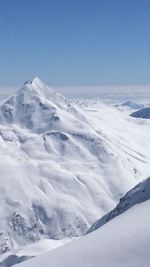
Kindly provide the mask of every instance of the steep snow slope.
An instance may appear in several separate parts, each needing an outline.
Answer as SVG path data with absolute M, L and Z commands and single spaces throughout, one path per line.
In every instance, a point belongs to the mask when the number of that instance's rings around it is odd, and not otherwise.
M 131 117 L 140 118 L 146 119 L 150 119 L 150 107 L 146 107 L 144 108 L 143 108 L 137 111 L 130 114 Z
M 34 131 L 35 132 L 47 131 L 53 127 L 57 127 L 57 125 L 60 121 L 64 112 L 66 116 L 69 116 L 68 112 L 66 112 L 69 107 L 69 104 L 62 95 L 56 94 L 53 90 L 49 88 L 41 81 L 36 77 L 32 81 L 26 82 L 22 88 L 18 91 L 16 95 L 11 97 L 1 106 L 0 111 L 0 122 L 3 124 L 9 123 L 10 124 L 14 123 Z
M 133 206 L 139 203 L 141 203 L 145 201 L 150 199 L 150 178 L 147 179 L 140 183 L 128 192 L 127 193 L 122 199 L 121 197 L 119 204 L 116 206 L 117 207 L 105 215 L 99 220 L 93 224 L 91 228 L 89 229 L 88 233 L 94 231 L 99 228 L 103 225 L 117 216 L 118 216 Z
M 67 101 L 62 95 L 56 93 L 37 78 L 31 81 L 27 83 L 12 96 L 0 105 L 0 204 L 0 254 L 9 251 L 45 238 L 60 239 L 67 237 L 79 236 L 85 233 L 96 220 L 114 207 L 121 196 L 138 182 L 149 174 L 149 166 L 150 152 L 147 145 L 150 141 L 148 123 L 140 124 L 126 114 L 98 102 Z
M 51 267 L 49 266 L 58 267 L 98 267 L 102 266 L 107 267 L 139 267 L 143 266 L 145 267 L 149 267 L 150 237 L 150 233 L 149 229 L 150 221 L 149 211 L 150 207 L 150 200 L 149 200 L 134 206 L 124 213 L 110 221 L 99 229 L 73 242 L 46 254 L 30 260 L 25 262 L 18 265 L 18 267 Z

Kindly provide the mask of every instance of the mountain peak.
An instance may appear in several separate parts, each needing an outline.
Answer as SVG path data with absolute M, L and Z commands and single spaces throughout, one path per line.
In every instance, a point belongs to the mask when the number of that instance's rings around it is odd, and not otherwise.
M 67 110 L 68 106 L 67 102 L 64 96 L 56 92 L 45 84 L 36 76 L 32 80 L 26 81 L 22 87 L 16 91 L 15 95 L 10 97 L 10 98 L 0 105 L 0 123 L 7 123 L 11 124 L 16 123 L 31 130 L 36 130 L 40 131 L 51 128 L 54 123 L 55 126 L 58 122 L 58 114 L 63 110 Z
M 32 91 L 33 94 L 37 94 L 42 95 L 46 98 L 48 99 L 52 97 L 56 94 L 57 94 L 54 90 L 45 84 L 39 77 L 35 76 L 30 80 L 28 80 L 24 83 L 23 87 L 20 88 L 22 92 L 23 91 L 26 94 L 29 89 L 30 94 L 29 92 L 30 95 Z
M 33 84 L 39 85 L 40 84 L 44 84 L 44 82 L 40 80 L 40 78 L 36 76 L 34 76 L 30 83 Z
M 45 86 L 44 82 L 42 80 L 41 81 L 39 77 L 35 76 L 30 80 L 28 80 L 23 84 L 26 85 L 33 85 L 37 87 L 40 87 L 44 85 Z

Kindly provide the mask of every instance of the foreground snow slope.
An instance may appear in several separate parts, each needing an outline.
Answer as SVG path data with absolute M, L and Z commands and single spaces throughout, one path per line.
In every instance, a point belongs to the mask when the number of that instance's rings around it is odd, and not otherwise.
M 55 249 L 71 241 L 71 239 L 56 240 L 48 239 L 44 239 L 35 243 L 21 247 L 20 249 L 15 250 L 5 253 L 0 256 L 0 267 L 9 267 L 26 260 L 39 255 L 43 254 L 47 252 Z
M 125 113 L 103 104 L 98 101 L 68 101 L 61 95 L 56 93 L 35 77 L 32 81 L 28 82 L 12 96 L 1 103 L 0 108 L 0 220 L 0 254 L 46 238 L 57 239 L 83 235 L 94 222 L 115 206 L 121 196 L 142 179 L 149 175 L 150 152 L 147 145 L 150 141 L 149 130 L 149 122 L 142 124 Z
M 133 206 L 139 203 L 141 203 L 145 201 L 150 199 L 150 178 L 147 179 L 140 183 L 128 192 L 127 193 L 122 199 L 121 197 L 119 204 L 116 206 L 117 207 L 105 215 L 92 225 L 92 227 L 88 230 L 88 234 L 89 233 L 96 230 L 109 221 L 118 216 Z
M 149 200 L 131 208 L 127 211 L 109 222 L 99 229 L 69 244 L 57 249 L 54 251 L 30 260 L 26 262 L 19 264 L 18 267 L 51 267 L 49 266 L 58 267 L 98 267 L 102 266 L 109 267 L 139 267 L 143 266 L 145 267 L 149 267 L 150 237 L 150 233 L 149 229 L 150 221 L 149 211 L 150 207 L 150 200 Z

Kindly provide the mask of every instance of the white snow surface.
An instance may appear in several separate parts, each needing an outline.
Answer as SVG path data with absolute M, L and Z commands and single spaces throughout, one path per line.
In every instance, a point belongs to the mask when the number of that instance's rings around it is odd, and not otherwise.
M 55 249 L 73 240 L 69 239 L 57 240 L 48 239 L 44 239 L 42 240 L 41 240 L 32 244 L 27 245 L 19 248 L 19 249 L 11 251 L 8 252 L 1 255 L 0 258 L 0 267 L 7 267 L 12 266 L 18 263 L 26 260 L 39 255 L 43 254 L 47 252 Z
M 150 142 L 150 137 L 148 133 L 150 128 L 150 121 L 134 120 L 127 112 L 118 111 L 115 107 L 106 105 L 97 100 L 69 101 L 63 96 L 55 92 L 36 77 L 31 81 L 26 82 L 22 88 L 6 100 L 1 102 L 0 107 L 0 201 L 0 254 L 13 249 L 17 249 L 25 245 L 30 244 L 42 239 L 59 239 L 84 235 L 93 223 L 113 208 L 122 196 L 142 179 L 149 176 L 150 152 L 148 146 Z
M 133 206 L 139 203 L 141 203 L 145 201 L 150 199 L 150 178 L 147 178 L 147 179 L 143 181 L 137 185 L 128 192 L 121 198 L 119 204 L 111 211 L 106 214 L 96 222 L 92 225 L 92 227 L 88 230 L 88 234 L 89 233 L 96 230 L 102 226 L 109 221 L 113 219 L 121 214 L 126 211 Z
M 107 267 L 139 267 L 143 266 L 145 267 L 149 267 L 150 243 L 150 233 L 149 229 L 150 221 L 149 211 L 150 207 L 150 200 L 144 202 L 134 206 L 119 216 L 110 221 L 99 229 L 73 242 L 55 250 L 38 257 L 22 263 L 17 266 L 20 267 L 51 267 L 49 266 L 58 267 L 98 267 L 102 266 Z

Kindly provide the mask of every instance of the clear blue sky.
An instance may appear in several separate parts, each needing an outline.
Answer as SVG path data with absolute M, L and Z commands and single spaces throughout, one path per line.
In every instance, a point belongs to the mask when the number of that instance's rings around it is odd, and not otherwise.
M 95 85 L 136 84 L 150 84 L 150 0 L 0 0 L 0 86 L 21 85 L 23 81 L 36 75 L 51 85 Z

